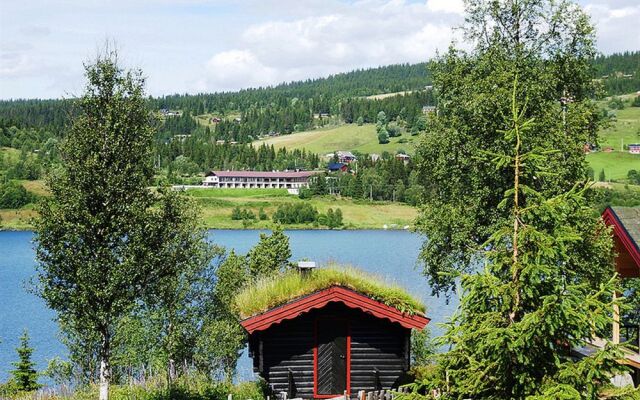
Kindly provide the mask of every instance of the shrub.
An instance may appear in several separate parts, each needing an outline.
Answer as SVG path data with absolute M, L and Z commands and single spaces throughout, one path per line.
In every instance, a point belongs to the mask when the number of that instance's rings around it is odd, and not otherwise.
M 632 184 L 639 185 L 640 185 L 640 173 L 636 170 L 629 170 L 627 176 L 629 180 Z
M 608 103 L 608 107 L 611 109 L 617 110 L 621 110 L 625 108 L 625 106 L 624 102 L 621 98 L 617 97 L 613 97 Z
M 273 216 L 273 220 L 275 223 L 288 224 L 299 224 L 315 222 L 318 218 L 318 212 L 316 208 L 307 203 L 298 203 L 291 205 L 280 205 Z
M 20 184 L 16 182 L 11 181 L 0 185 L 0 209 L 7 208 L 17 209 L 35 200 L 35 196 L 30 193 Z
M 231 219 L 234 220 L 255 220 L 256 218 L 255 214 L 251 211 L 247 209 L 239 209 L 241 208 L 237 206 L 232 210 Z
M 633 107 L 640 107 L 640 95 L 638 95 L 633 101 L 631 105 Z

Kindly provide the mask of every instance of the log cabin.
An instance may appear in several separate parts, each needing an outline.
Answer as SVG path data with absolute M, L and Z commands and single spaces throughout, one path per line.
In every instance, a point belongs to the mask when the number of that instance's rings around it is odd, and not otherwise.
M 388 390 L 402 384 L 410 365 L 410 339 L 412 329 L 422 330 L 430 320 L 420 312 L 407 313 L 348 287 L 336 283 L 307 294 L 296 297 L 284 303 L 240 321 L 249 335 L 249 354 L 253 361 L 254 370 L 268 383 L 275 394 L 286 393 L 288 397 L 308 399 L 324 399 L 345 395 L 355 397 L 359 391 Z
M 602 215 L 604 223 L 611 227 L 614 245 L 615 261 L 615 269 L 618 275 L 622 279 L 640 278 L 640 208 L 622 207 L 607 207 Z M 627 317 L 635 316 L 634 320 L 625 319 L 620 313 L 619 306 L 614 306 L 613 312 L 614 322 L 612 328 L 611 342 L 615 344 L 622 344 L 624 358 L 619 361 L 630 368 L 630 378 L 636 386 L 640 386 L 640 327 L 637 319 L 640 315 L 640 310 L 632 310 Z M 590 339 L 589 345 L 576 351 L 583 355 L 590 354 L 606 345 L 607 341 L 600 338 Z M 623 380 L 622 384 L 632 383 Z

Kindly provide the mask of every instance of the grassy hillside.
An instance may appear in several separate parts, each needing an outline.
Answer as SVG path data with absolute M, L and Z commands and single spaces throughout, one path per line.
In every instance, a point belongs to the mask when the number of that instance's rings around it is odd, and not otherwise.
M 254 142 L 255 146 L 264 143 L 280 148 L 285 147 L 290 150 L 303 148 L 314 153 L 325 154 L 338 150 L 357 151 L 364 153 L 381 153 L 385 151 L 396 154 L 400 149 L 410 154 L 414 152 L 417 138 L 406 133 L 399 137 L 390 138 L 390 144 L 379 144 L 375 130 L 375 124 L 365 124 L 361 126 L 354 124 L 346 124 L 341 126 L 302 132 L 265 139 Z M 398 143 L 402 138 L 408 143 Z
M 600 171 L 604 168 L 606 180 L 626 180 L 628 171 L 632 169 L 640 170 L 640 155 L 631 154 L 626 150 L 622 149 L 623 145 L 640 142 L 640 107 L 629 107 L 632 96 L 620 96 L 626 99 L 626 107 L 621 110 L 615 110 L 616 120 L 610 127 L 600 132 L 600 148 L 611 147 L 615 150 L 609 153 L 603 152 L 598 152 L 587 155 L 587 159 L 590 165 L 594 169 L 596 180 Z

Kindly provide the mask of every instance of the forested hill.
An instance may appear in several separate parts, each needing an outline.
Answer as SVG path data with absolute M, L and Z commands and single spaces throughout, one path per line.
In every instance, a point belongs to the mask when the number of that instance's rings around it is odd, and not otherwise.
M 361 69 L 349 72 L 332 75 L 328 77 L 280 84 L 275 86 L 246 89 L 234 92 L 188 95 L 170 95 L 156 98 L 153 100 L 158 109 L 162 108 L 188 110 L 197 115 L 209 112 L 219 112 L 231 109 L 245 110 L 252 106 L 265 106 L 275 102 L 279 104 L 295 98 L 301 100 L 316 99 L 315 104 L 311 107 L 318 112 L 330 112 L 331 99 L 364 96 L 421 89 L 431 81 L 430 75 L 427 69 L 427 62 L 416 64 L 399 64 L 367 69 Z
M 427 63 L 401 64 L 368 69 L 363 69 L 322 78 L 286 83 L 270 87 L 247 89 L 234 92 L 188 95 L 172 95 L 150 98 L 150 106 L 155 110 L 182 110 L 182 117 L 167 117 L 157 139 L 164 141 L 170 140 L 174 135 L 188 135 L 205 122 L 211 139 L 249 142 L 260 136 L 272 134 L 287 134 L 295 131 L 312 129 L 330 122 L 375 122 L 377 113 L 383 110 L 389 120 L 401 119 L 409 130 L 419 118 L 422 106 L 435 104 L 434 92 L 424 89 L 432 82 Z M 0 126 L 8 127 L 44 129 L 54 137 L 61 137 L 72 112 L 72 100 L 34 100 L 0 101 Z M 606 94 L 620 94 L 640 90 L 640 51 L 598 57 L 594 62 L 594 78 L 600 80 Z M 397 96 L 380 99 L 368 99 L 364 96 L 405 91 L 405 96 Z M 6 141 L 16 139 L 5 136 L 3 146 L 7 146 Z M 203 116 L 196 120 L 194 116 Z
M 601 80 L 605 93 L 611 95 L 622 94 L 640 90 L 640 51 L 617 53 L 610 55 L 597 57 L 594 61 L 595 77 Z

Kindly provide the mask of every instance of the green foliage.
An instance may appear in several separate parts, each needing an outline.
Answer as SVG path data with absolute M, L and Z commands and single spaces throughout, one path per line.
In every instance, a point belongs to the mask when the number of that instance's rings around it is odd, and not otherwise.
M 317 219 L 318 223 L 322 225 L 326 225 L 330 229 L 338 228 L 343 225 L 342 218 L 342 212 L 340 208 L 337 208 L 335 211 L 331 208 L 329 208 L 326 215 L 319 215 Z
M 436 348 L 431 336 L 429 327 L 427 326 L 422 331 L 412 330 L 411 335 L 411 363 L 412 367 L 426 366 L 435 363 Z
M 333 264 L 325 268 L 317 268 L 304 278 L 297 270 L 292 270 L 282 273 L 265 277 L 246 287 L 234 298 L 241 319 L 266 311 L 271 308 L 288 302 L 294 299 L 335 285 L 345 287 L 366 295 L 376 300 L 410 314 L 425 313 L 425 306 L 417 299 L 411 296 L 402 287 L 389 283 L 385 283 L 379 278 L 352 267 L 340 267 Z
M 625 104 L 623 100 L 619 97 L 612 97 L 607 104 L 608 107 L 613 110 L 621 110 L 625 108 Z
M 11 363 L 16 368 L 10 372 L 15 386 L 16 391 L 23 391 L 28 392 L 36 390 L 42 386 L 37 383 L 37 373 L 35 369 L 35 364 L 31 359 L 33 351 L 29 344 L 29 336 L 27 331 L 25 330 L 20 338 L 21 345 L 16 350 L 20 361 Z
M 258 216 L 261 221 L 267 220 L 268 219 L 268 215 L 267 214 L 264 210 L 264 208 L 260 207 L 259 211 Z
M 631 104 L 632 107 L 640 107 L 640 95 L 639 95 L 635 97 Z
M 599 171 L 598 180 L 601 182 L 605 182 L 606 180 L 605 170 L 603 169 L 601 169 L 600 173 Z
M 428 130 L 417 150 L 419 181 L 424 187 L 422 212 L 415 228 L 430 239 L 424 243 L 420 258 L 431 287 L 438 293 L 453 289 L 455 276 L 462 270 L 468 271 L 475 265 L 473 261 L 482 245 L 508 215 L 498 209 L 504 193 L 513 187 L 513 175 L 487 161 L 481 154 L 503 152 L 510 144 L 503 136 L 495 133 L 506 129 L 505 116 L 511 115 L 511 97 L 513 78 L 517 74 L 520 83 L 516 96 L 520 104 L 525 104 L 523 117 L 536 119 L 536 134 L 523 142 L 523 152 L 538 149 L 557 151 L 547 155 L 547 169 L 529 184 L 544 195 L 555 195 L 569 190 L 575 183 L 586 178 L 585 156 L 582 149 L 585 142 L 595 143 L 599 114 L 590 98 L 594 90 L 591 74 L 590 60 L 595 56 L 594 33 L 587 16 L 578 5 L 565 1 L 540 0 L 529 2 L 468 2 L 466 23 L 463 28 L 470 51 L 452 48 L 429 66 L 434 74 L 434 89 L 438 94 L 438 113 L 429 115 Z M 573 100 L 567 108 L 565 118 L 559 99 L 569 95 Z M 533 27 L 554 23 L 554 30 L 537 30 Z
M 378 132 L 378 140 L 379 144 L 385 144 L 389 143 L 389 135 L 385 128 L 383 126 Z
M 255 220 L 256 216 L 251 210 L 247 209 L 242 209 L 238 206 L 237 206 L 232 210 L 231 219 L 234 220 Z
M 290 265 L 289 261 L 291 254 L 288 236 L 285 235 L 281 226 L 277 225 L 270 235 L 263 233 L 260 234 L 260 239 L 257 245 L 252 248 L 247 255 L 249 271 L 250 276 L 255 279 L 264 276 L 268 276 L 288 269 Z
M 530 185 L 546 168 L 551 150 L 537 150 L 523 151 L 524 145 L 539 129 L 533 118 L 527 119 L 517 104 L 517 77 L 512 98 L 512 126 L 502 132 L 507 143 L 514 147 L 510 152 L 489 154 L 498 169 L 504 169 L 514 174 L 513 188 L 506 191 L 498 207 L 509 216 L 484 245 L 484 267 L 480 272 L 461 275 L 463 294 L 459 310 L 448 325 L 443 341 L 453 349 L 442 356 L 441 362 L 448 376 L 452 396 L 467 396 L 492 399 L 541 397 L 563 393 L 574 398 L 597 399 L 609 378 L 624 369 L 617 363 L 622 353 L 613 345 L 577 361 L 571 357 L 572 349 L 584 347 L 590 337 L 606 337 L 611 323 L 612 296 L 617 287 L 612 274 L 612 239 L 599 233 L 606 229 L 589 206 L 579 185 L 564 193 L 548 197 Z
M 364 124 L 364 120 L 362 116 L 361 116 L 357 119 L 356 123 L 358 126 L 362 126 Z
M 13 181 L 8 181 L 8 182 L 0 184 L 0 209 L 4 208 L 7 209 L 17 209 L 34 201 L 35 201 L 35 196 L 27 191 L 20 183 Z
M 628 171 L 627 175 L 629 182 L 635 185 L 640 185 L 640 174 L 637 170 L 633 170 L 633 169 Z
M 147 378 L 144 383 L 124 384 L 113 387 L 110 399 L 117 400 L 227 400 L 229 395 L 238 400 L 263 400 L 271 393 L 264 381 L 260 380 L 233 384 L 229 382 L 216 381 L 203 374 L 192 373 L 178 378 L 169 387 L 165 378 L 157 376 Z M 98 397 L 98 388 L 94 385 L 77 388 L 70 396 L 60 396 L 46 397 L 52 400 L 92 400 Z
M 70 130 L 60 148 L 61 167 L 48 181 L 52 196 L 44 199 L 39 208 L 41 218 L 36 221 L 36 236 L 38 264 L 38 293 L 56 313 L 71 347 L 72 358 L 79 359 L 88 354 L 90 362 L 82 368 L 92 379 L 97 361 L 101 362 L 100 379 L 105 389 L 113 376 L 110 364 L 117 338 L 116 330 L 121 320 L 132 313 L 139 304 L 151 305 L 150 299 L 163 303 L 168 287 L 180 281 L 183 267 L 201 263 L 203 255 L 201 247 L 203 232 L 195 230 L 195 212 L 178 194 L 168 190 L 150 191 L 148 187 L 153 175 L 152 153 L 153 123 L 144 92 L 144 80 L 140 71 L 125 72 L 118 66 L 116 54 L 110 51 L 86 67 L 87 83 L 85 93 L 77 102 L 78 110 Z
M 280 205 L 273 215 L 273 222 L 281 224 L 303 224 L 315 222 L 318 218 L 318 212 L 317 208 L 306 202 L 299 202 L 291 205 Z

